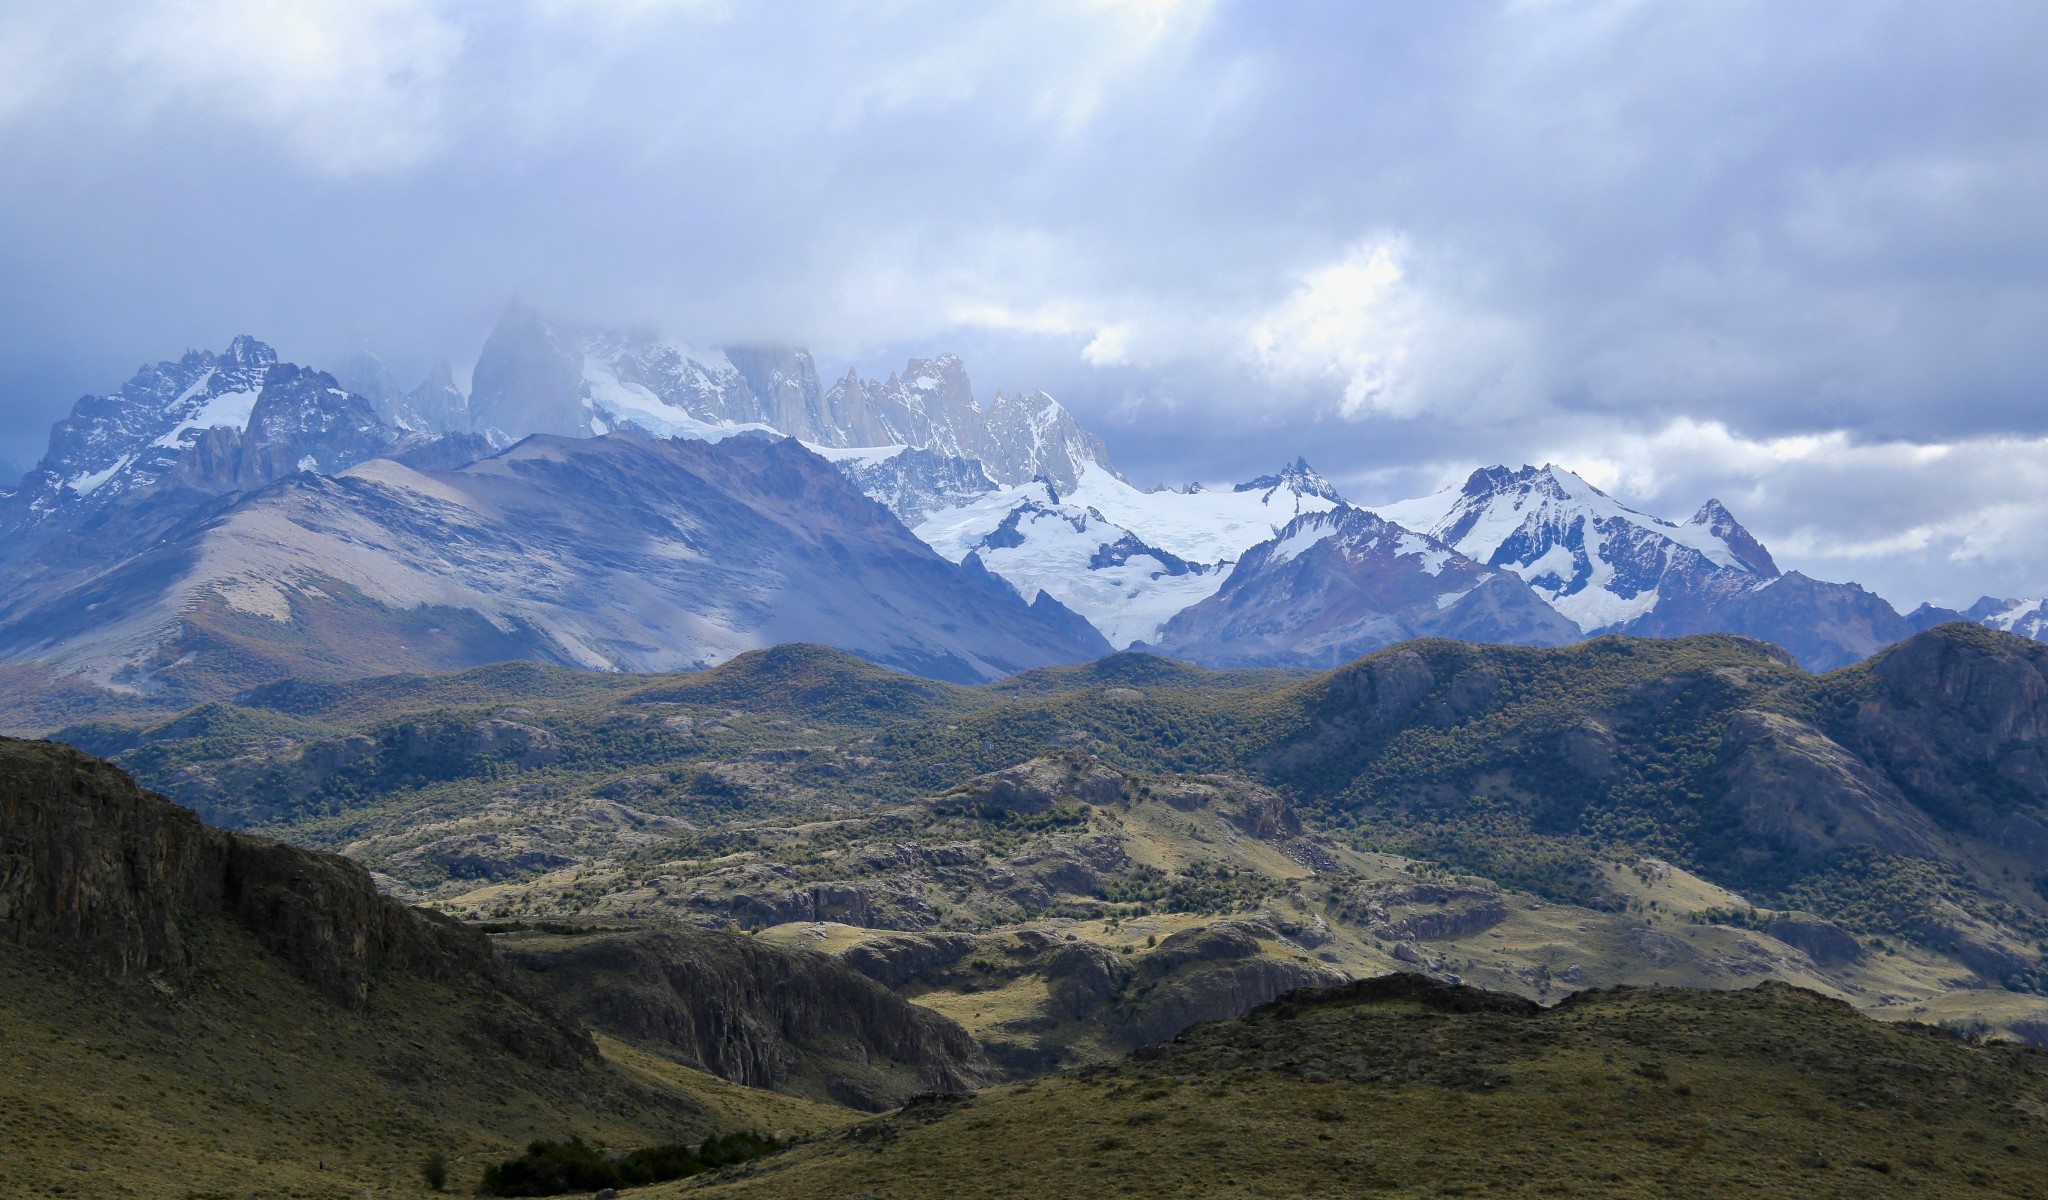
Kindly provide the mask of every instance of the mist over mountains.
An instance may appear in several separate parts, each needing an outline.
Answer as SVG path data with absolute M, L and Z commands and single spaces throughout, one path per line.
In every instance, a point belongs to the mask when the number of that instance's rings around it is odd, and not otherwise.
M 365 353 L 328 372 L 285 362 L 254 337 L 143 368 L 119 390 L 78 400 L 35 469 L 0 497 L 0 560 L 13 581 L 0 608 L 0 660 L 28 693 L 73 689 L 112 706 L 198 700 L 276 678 L 455 668 L 522 657 L 610 671 L 705 666 L 780 640 L 816 640 L 917 672 L 966 681 L 1137 646 L 1213 665 L 1324 667 L 1416 635 L 1552 646 L 1602 633 L 1738 632 L 1784 645 L 1812 670 L 1841 667 L 1940 620 L 1967 619 L 2032 636 L 2043 629 L 2042 601 L 1986 598 L 1965 614 L 1927 608 L 1903 616 L 1874 593 L 1784 570 L 1726 507 L 1711 499 L 1683 523 L 1632 511 L 1559 465 L 1481 468 L 1460 487 L 1370 511 L 1357 508 L 1303 459 L 1228 489 L 1136 487 L 1114 467 L 1109 447 L 1046 392 L 978 394 L 959 357 L 914 358 L 882 381 L 849 372 L 828 387 L 807 351 L 784 347 L 689 348 L 642 333 L 574 329 L 515 304 L 485 344 L 466 395 L 443 362 L 406 388 Z

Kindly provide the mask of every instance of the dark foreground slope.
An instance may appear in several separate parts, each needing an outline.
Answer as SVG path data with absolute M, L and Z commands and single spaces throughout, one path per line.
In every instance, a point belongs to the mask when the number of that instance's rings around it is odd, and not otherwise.
M 0 1195 L 354 1195 L 418 1189 L 420 1160 L 444 1154 L 454 1179 L 471 1181 L 484 1163 L 533 1138 L 578 1135 L 626 1147 L 689 1140 L 729 1129 L 816 1130 L 851 1116 L 846 1109 L 728 1083 L 784 1083 L 736 1068 L 780 1055 L 802 1059 L 802 1078 L 818 1093 L 844 1092 L 876 1108 L 922 1087 L 975 1082 L 975 1052 L 962 1031 L 836 963 L 755 948 L 736 935 L 693 930 L 676 945 L 641 946 L 638 961 L 667 980 L 672 1009 L 720 1013 L 725 1060 L 679 1054 L 660 1028 L 632 1029 L 637 1045 L 590 1033 L 551 993 L 550 980 L 502 957 L 485 934 L 377 894 L 367 871 L 348 860 L 208 827 L 193 814 L 139 789 L 118 769 L 64 746 L 0 739 L 0 1140 Z M 803 1029 L 777 1023 L 775 1004 L 828 1010 Z M 720 969 L 745 955 L 745 979 Z M 895 1039 L 886 1046 L 869 1036 L 886 1027 Z
M 1287 996 L 1241 1019 L 1205 1025 L 1115 1065 L 932 1104 L 832 1135 L 698 1194 L 723 1197 L 970 1197 L 1084 1195 L 1219 1197 L 1622 1196 L 2048 1197 L 2048 1054 L 2009 1045 L 1972 1045 L 1930 1028 L 1879 1024 L 1832 1000 L 1774 983 L 1738 993 L 1664 989 L 1583 993 L 1547 1010 L 1515 997 L 1398 976 Z

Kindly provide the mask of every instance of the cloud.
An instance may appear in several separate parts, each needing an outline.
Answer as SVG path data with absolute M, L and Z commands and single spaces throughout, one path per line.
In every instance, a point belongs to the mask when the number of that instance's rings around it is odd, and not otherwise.
M 2036 5 L 1926 6 L 1898 0 L 1683 5 L 1597 0 L 1454 0 L 1428 5 L 903 0 L 771 6 L 724 0 L 303 0 L 84 0 L 0 8 L 0 224 L 29 234 L 0 242 L 0 412 L 15 431 L 47 424 L 78 392 L 106 390 L 143 360 L 254 331 L 311 360 L 368 339 L 404 371 L 469 357 L 511 296 L 580 319 L 650 323 L 693 343 L 763 337 L 811 344 L 824 362 L 887 372 L 907 354 L 960 349 L 979 385 L 1051 388 L 1110 439 L 1119 462 L 1145 477 L 1239 479 L 1305 450 L 1333 477 L 1407 490 L 1461 464 L 1567 454 L 1618 464 L 1617 486 L 1686 508 L 1714 492 L 1799 555 L 1947 590 L 2004 587 L 2042 562 L 1959 475 L 1997 468 L 2034 487 L 2021 447 L 2047 435 L 2048 83 L 2030 51 L 2048 38 L 2048 10 Z M 1873 447 L 1958 447 L 1911 469 Z M 1865 474 L 1919 494 L 1869 499 Z M 21 459 L 41 450 L 18 432 L 0 450 Z
M 1310 272 L 1289 299 L 1252 321 L 1247 334 L 1251 352 L 1259 365 L 1279 378 L 1335 377 L 1342 385 L 1340 411 L 1347 416 L 1370 414 L 1413 416 L 1420 410 L 1406 368 L 1417 329 L 1414 298 L 1404 286 L 1403 247 L 1398 239 L 1370 239 L 1357 245 L 1338 261 Z
M 1906 609 L 1926 599 L 1961 609 L 1983 594 L 2030 596 L 2048 594 L 2048 566 L 2038 554 L 2039 530 L 2048 524 L 2048 437 L 1985 437 L 1934 443 L 1858 439 L 1842 431 L 1748 438 L 1719 421 L 1680 417 L 1651 430 L 1627 431 L 1584 423 L 1550 442 L 1531 444 L 1525 461 L 1558 463 L 1642 511 L 1681 521 L 1709 498 L 1720 499 L 1768 545 L 1783 566 L 1824 578 L 1857 580 Z M 1361 503 L 1380 503 L 1458 483 L 1480 462 L 1448 458 L 1418 476 L 1356 480 Z

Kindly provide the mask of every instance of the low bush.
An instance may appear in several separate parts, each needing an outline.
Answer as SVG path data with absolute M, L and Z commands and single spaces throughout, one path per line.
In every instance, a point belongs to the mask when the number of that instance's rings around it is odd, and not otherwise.
M 783 1148 L 775 1137 L 747 1130 L 713 1137 L 694 1147 L 680 1143 L 646 1147 L 613 1157 L 575 1137 L 565 1142 L 534 1141 L 522 1156 L 486 1169 L 479 1187 L 481 1195 L 504 1197 L 533 1197 L 646 1185 L 676 1179 L 762 1157 Z

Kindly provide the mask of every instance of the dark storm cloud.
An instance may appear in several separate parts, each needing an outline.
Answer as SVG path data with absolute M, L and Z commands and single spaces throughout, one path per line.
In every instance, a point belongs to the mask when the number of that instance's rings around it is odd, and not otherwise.
M 80 391 L 111 387 L 138 363 L 250 330 L 314 361 L 368 341 L 407 372 L 440 353 L 462 362 L 510 296 L 579 318 L 650 323 L 691 342 L 764 337 L 811 343 L 826 369 L 889 370 L 906 354 L 958 349 L 983 388 L 1048 387 L 1097 426 L 1139 480 L 1237 477 L 1303 451 L 1362 498 L 1427 487 L 1481 461 L 1555 457 L 1678 517 L 1712 491 L 1816 570 L 1855 575 L 1899 598 L 2048 587 L 2048 561 L 2001 528 L 2041 516 L 2048 357 L 2048 87 L 2036 65 L 2048 10 L 2019 4 L 1751 3 L 769 5 L 560 0 L 491 5 L 389 0 L 275 6 L 245 2 L 48 6 L 0 15 L 0 309 L 0 411 L 13 431 L 0 455 L 33 458 L 33 434 Z

